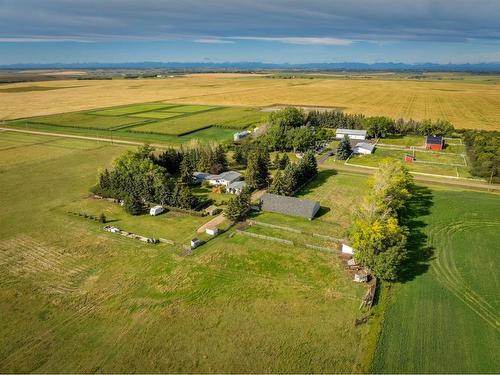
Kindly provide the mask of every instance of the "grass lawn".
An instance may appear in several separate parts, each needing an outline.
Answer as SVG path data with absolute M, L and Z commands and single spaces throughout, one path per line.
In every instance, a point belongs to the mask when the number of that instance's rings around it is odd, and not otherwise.
M 332 236 L 338 238 L 343 238 L 347 235 L 347 231 L 350 226 L 352 215 L 360 201 L 360 198 L 367 192 L 367 177 L 355 174 L 341 173 L 337 173 L 331 170 L 321 170 L 317 178 L 296 194 L 296 197 L 313 200 L 319 200 L 321 208 L 316 218 L 311 221 L 303 218 L 268 212 L 257 213 L 254 218 L 256 220 L 276 225 L 286 226 L 304 231 L 305 232 L 322 234 Z
M 393 145 L 409 147 L 412 146 L 425 146 L 425 137 L 417 135 L 407 135 L 405 136 L 394 136 L 386 137 L 379 139 L 379 143 Z
M 130 125 L 136 123 L 140 123 L 144 120 L 131 118 L 114 116 L 98 116 L 90 114 L 76 112 L 78 113 L 66 113 L 55 115 L 35 118 L 24 120 L 27 122 L 32 122 L 58 126 L 77 127 L 103 129 L 109 129 L 125 125 Z
M 198 112 L 205 111 L 217 108 L 217 107 L 212 106 L 196 105 L 172 105 L 165 109 L 161 109 L 165 112 L 184 113 L 193 113 Z
M 415 154 L 417 162 L 405 164 L 411 171 L 423 173 L 435 174 L 453 176 L 470 177 L 467 166 L 465 166 L 463 156 L 444 152 L 416 151 Z M 352 165 L 356 165 L 374 167 L 378 167 L 379 163 L 386 159 L 392 159 L 398 161 L 403 161 L 406 154 L 414 154 L 410 151 L 399 150 L 380 148 L 376 148 L 374 153 L 370 155 L 355 155 L 349 159 L 348 163 Z
M 382 332 L 372 371 L 390 373 L 498 373 L 500 369 L 498 354 L 500 343 L 499 315 L 500 303 L 498 296 L 500 281 L 498 274 L 500 233 L 500 202 L 497 195 L 482 193 L 440 190 L 432 190 L 432 204 L 428 213 L 424 212 L 412 225 L 422 231 L 422 240 L 427 242 L 427 249 L 413 249 L 421 256 L 425 253 L 430 260 L 409 271 L 407 283 L 394 287 L 391 299 L 392 303 L 386 313 Z
M 212 127 L 203 129 L 184 135 L 177 137 L 183 142 L 188 142 L 194 139 L 204 142 L 222 142 L 232 140 L 235 130 L 216 127 Z
M 97 169 L 107 166 L 128 147 L 88 141 L 5 133 L 0 140 L 0 206 L 0 317 L 0 372 L 107 372 L 289 372 L 359 372 L 367 325 L 354 326 L 354 321 L 362 314 L 357 307 L 366 287 L 354 284 L 334 255 L 270 243 L 227 233 L 214 239 L 187 256 L 182 256 L 182 249 L 167 244 L 152 245 L 104 232 L 100 223 L 66 214 L 68 210 L 86 210 L 94 214 L 104 211 L 115 225 L 140 233 L 170 237 L 180 241 L 188 238 L 202 219 L 170 213 L 156 217 L 127 217 L 118 205 L 87 199 L 88 189 L 96 180 Z

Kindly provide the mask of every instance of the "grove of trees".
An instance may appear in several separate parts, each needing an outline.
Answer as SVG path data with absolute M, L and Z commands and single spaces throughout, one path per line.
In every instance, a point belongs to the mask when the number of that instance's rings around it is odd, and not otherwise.
M 105 197 L 110 197 L 123 200 L 125 210 L 132 215 L 140 214 L 144 210 L 146 203 L 154 203 L 191 210 L 199 208 L 204 202 L 193 194 L 189 186 L 193 181 L 193 172 L 196 170 L 213 173 L 219 173 L 227 168 L 227 162 L 224 150 L 218 145 L 201 145 L 197 144 L 185 149 L 176 149 L 170 148 L 156 156 L 153 148 L 147 145 L 141 146 L 136 151 L 128 151 L 117 159 L 115 161 L 112 169 L 106 169 L 99 174 L 98 183 L 91 189 L 95 194 Z
M 284 167 L 284 169 L 278 169 L 275 175 L 271 185 L 268 191 L 274 194 L 290 196 L 301 186 L 317 174 L 317 162 L 313 151 L 307 151 L 297 163 L 288 162 Z
M 388 160 L 381 163 L 380 168 L 370 181 L 370 192 L 363 204 L 355 215 L 354 224 L 351 230 L 350 237 L 352 245 L 355 250 L 354 257 L 357 262 L 369 268 L 373 275 L 383 280 L 394 281 L 398 279 L 400 269 L 407 256 L 406 249 L 408 230 L 405 226 L 401 224 L 401 220 L 407 208 L 409 201 L 412 196 L 413 180 L 406 167 L 400 163 Z
M 496 131 L 471 131 L 465 131 L 464 139 L 471 165 L 470 171 L 472 175 L 484 178 L 495 183 L 500 183 L 500 132 Z

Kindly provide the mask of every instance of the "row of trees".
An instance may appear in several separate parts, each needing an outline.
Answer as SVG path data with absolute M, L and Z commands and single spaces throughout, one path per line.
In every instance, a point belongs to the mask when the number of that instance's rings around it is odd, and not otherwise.
M 288 162 L 284 165 L 280 163 L 280 167 L 284 168 L 278 170 L 268 191 L 275 194 L 290 196 L 301 186 L 313 177 L 317 175 L 317 162 L 313 151 L 307 151 L 297 163 Z
M 350 236 L 352 245 L 355 250 L 354 257 L 357 262 L 369 268 L 373 274 L 383 280 L 396 281 L 402 264 L 407 258 L 406 248 L 408 229 L 401 222 L 406 213 L 409 202 L 412 196 L 413 180 L 406 167 L 393 161 L 385 161 L 380 164 L 380 168 L 371 181 L 369 194 L 356 214 Z
M 486 178 L 490 182 L 500 183 L 500 132 L 496 131 L 466 131 L 464 135 L 464 139 L 467 149 L 467 151 L 471 164 L 470 172 L 475 176 Z
M 429 120 L 416 121 L 412 119 L 406 120 L 401 118 L 396 120 L 383 116 L 366 117 L 360 114 L 349 114 L 338 111 L 311 111 L 304 119 L 302 123 L 296 126 L 308 125 L 313 127 L 326 128 L 365 129 L 369 137 L 379 137 L 386 134 L 405 135 L 409 134 L 442 136 L 448 135 L 454 131 L 454 127 L 448 121 L 440 120 L 435 121 Z
M 132 214 L 138 214 L 142 212 L 146 203 L 155 203 L 188 209 L 194 209 L 200 205 L 200 201 L 191 191 L 188 185 L 184 183 L 170 173 L 165 167 L 160 164 L 159 158 L 155 157 L 153 147 L 147 146 L 141 146 L 135 151 L 128 151 L 123 155 L 116 159 L 111 170 L 106 169 L 99 174 L 97 185 L 92 188 L 93 193 L 106 197 L 110 197 L 124 200 L 124 206 L 126 211 Z

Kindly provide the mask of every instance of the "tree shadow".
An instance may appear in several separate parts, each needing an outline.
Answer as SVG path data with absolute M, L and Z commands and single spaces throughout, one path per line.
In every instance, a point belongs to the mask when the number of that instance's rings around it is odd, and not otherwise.
M 410 201 L 408 207 L 401 220 L 402 224 L 408 227 L 407 257 L 400 270 L 399 277 L 399 281 L 403 283 L 413 280 L 417 276 L 426 273 L 429 269 L 429 263 L 433 258 L 434 252 L 434 248 L 428 244 L 428 236 L 424 233 L 424 229 L 427 225 L 422 219 L 422 217 L 430 214 L 430 209 L 433 204 L 433 197 L 430 189 L 422 186 L 415 186 L 412 199 Z

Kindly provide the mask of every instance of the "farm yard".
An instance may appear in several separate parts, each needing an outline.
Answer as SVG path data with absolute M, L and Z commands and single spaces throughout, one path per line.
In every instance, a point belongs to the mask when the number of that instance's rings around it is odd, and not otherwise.
M 31 118 L 11 122 L 8 124 L 18 128 L 40 130 L 73 134 L 78 133 L 92 136 L 113 137 L 117 139 L 133 138 L 146 141 L 154 141 L 172 144 L 182 144 L 195 138 L 204 141 L 225 141 L 231 139 L 234 132 L 241 129 L 254 127 L 265 121 L 268 115 L 251 108 L 207 106 L 199 105 L 178 105 L 163 103 L 145 103 L 91 111 L 67 113 Z
M 286 79 L 263 74 L 195 74 L 166 79 L 87 81 L 68 80 L 45 82 L 37 84 L 32 82 L 3 85 L 0 98 L 3 120 L 88 110 L 96 110 L 100 108 L 155 102 L 194 104 L 209 106 L 269 107 L 275 104 L 320 107 L 334 107 L 350 113 L 362 113 L 368 116 L 383 115 L 395 118 L 416 119 L 444 119 L 453 123 L 456 128 L 470 128 L 492 130 L 497 129 L 500 118 L 500 96 L 497 77 L 473 75 L 435 73 L 424 80 L 413 80 L 403 75 L 374 75 L 370 77 L 351 76 L 339 74 L 325 75 L 301 75 L 294 79 Z
M 497 266 L 500 261 L 498 246 L 500 242 L 500 205 L 498 196 L 490 194 L 434 189 L 432 193 L 432 204 L 428 212 L 424 212 L 415 219 L 414 225 L 422 228 L 426 249 L 413 249 L 415 257 L 427 257 L 428 261 L 421 259 L 408 281 L 394 288 L 390 305 L 386 313 L 372 371 L 387 373 L 498 373 L 498 350 L 500 346 L 499 285 Z M 426 272 L 418 271 L 419 267 L 429 268 Z
M 180 372 L 250 372 L 361 371 L 362 341 L 369 327 L 353 323 L 361 314 L 358 308 L 366 287 L 353 283 L 337 258 L 331 254 L 295 246 L 272 244 L 240 235 L 222 234 L 185 257 L 181 247 L 165 244 L 151 245 L 103 231 L 100 223 L 70 214 L 69 211 L 85 211 L 94 215 L 105 212 L 110 224 L 144 235 L 164 236 L 181 243 L 189 239 L 205 218 L 171 212 L 155 217 L 146 216 L 134 217 L 126 216 L 118 204 L 88 198 L 88 189 L 95 181 L 97 168 L 105 166 L 129 147 L 88 141 L 4 132 L 0 140 L 0 183 L 3 188 L 0 236 L 0 309 L 3 313 L 0 328 L 0 371 L 5 372 Z

